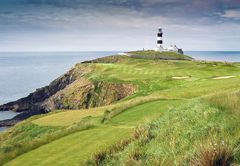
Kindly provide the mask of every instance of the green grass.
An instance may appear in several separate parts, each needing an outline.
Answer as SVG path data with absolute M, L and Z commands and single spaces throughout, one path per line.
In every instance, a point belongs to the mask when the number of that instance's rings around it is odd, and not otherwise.
M 104 163 L 106 165 L 154 165 L 157 163 L 163 165 L 189 165 L 191 160 L 193 159 L 198 152 L 201 145 L 206 145 L 211 139 L 213 143 L 223 142 L 236 149 L 240 146 L 239 137 L 240 127 L 239 123 L 240 119 L 236 117 L 236 114 L 230 114 L 226 111 L 221 110 L 211 106 L 198 100 L 192 100 L 178 108 L 176 107 L 167 112 L 161 117 L 149 124 L 153 138 L 149 143 L 143 144 L 138 140 L 132 143 L 122 151 L 115 155 L 106 159 Z M 236 151 L 234 155 L 234 163 L 240 163 L 240 151 Z M 140 155 L 138 157 L 132 158 L 132 153 Z
M 132 128 L 127 128 L 104 126 L 90 130 L 87 130 L 82 132 L 78 132 L 74 133 L 52 142 L 28 153 L 27 153 L 8 163 L 5 165 L 23 165 L 28 166 L 36 165 L 34 166 L 41 165 L 49 165 L 54 166 L 54 165 L 58 166 L 63 165 L 63 166 L 68 165 L 77 165 L 82 164 L 91 156 L 93 151 L 97 151 L 101 149 L 105 148 L 114 143 L 122 139 L 127 136 L 130 132 Z
M 55 114 L 54 114 L 47 116 L 42 117 L 32 121 L 32 123 L 33 123 L 40 126 L 69 126 L 80 121 L 81 121 L 81 119 L 88 117 L 97 117 L 103 115 L 104 112 L 103 111 L 85 110 L 80 110 L 82 111 L 77 110 L 73 110 L 69 111 L 69 110 L 67 111 L 62 111 Z
M 127 109 L 122 113 L 117 116 L 114 117 L 109 121 L 115 125 L 118 124 L 131 125 L 135 125 L 135 126 L 141 123 L 146 123 L 151 121 L 162 115 L 167 111 L 173 107 L 177 105 L 180 105 L 182 101 L 174 100 L 160 100 L 156 101 L 150 102 L 144 104 L 140 104 L 134 107 Z
M 82 164 L 94 154 L 100 152 L 123 139 L 130 138 L 134 128 L 140 125 L 148 126 L 153 138 L 143 144 L 141 140 L 135 140 L 128 145 L 114 156 L 109 157 L 105 162 L 110 165 L 119 165 L 124 164 L 131 165 L 154 165 L 163 163 L 163 165 L 188 165 L 190 161 L 199 152 L 200 146 L 210 139 L 229 142 L 229 145 L 234 147 L 239 146 L 240 135 L 239 116 L 240 92 L 239 94 L 240 72 L 240 63 L 234 63 L 210 62 L 190 61 L 166 60 L 150 60 L 126 57 L 111 57 L 107 63 L 100 59 L 97 63 L 86 63 L 83 65 L 93 72 L 88 74 L 86 78 L 96 81 L 104 81 L 110 83 L 130 83 L 135 85 L 139 89 L 135 94 L 113 104 L 87 110 L 66 111 L 53 113 L 32 118 L 14 127 L 7 132 L 0 135 L 0 158 L 5 156 L 9 157 L 4 161 L 9 161 L 6 165 L 75 165 Z M 28 141 L 32 144 L 34 148 L 19 148 L 20 153 L 13 155 L 19 144 L 26 145 Z M 213 78 L 223 76 L 235 76 L 231 78 L 215 80 Z M 236 153 L 234 162 L 239 163 L 240 159 L 239 153 Z M 84 128 L 85 123 L 91 123 L 92 128 Z M 54 139 L 47 140 L 43 144 L 42 140 L 49 137 Z M 175 79 L 172 77 L 187 77 L 184 79 Z M 144 54 L 152 55 L 152 52 L 145 52 Z M 7 155 L 6 149 L 9 150 L 10 157 Z M 42 143 L 34 142 L 36 138 Z
M 0 135 L 0 165 L 9 161 L 18 156 L 42 146 L 67 135 L 80 131 L 86 130 L 91 128 L 95 126 L 100 121 L 99 119 L 89 118 L 85 118 L 80 121 L 69 126 L 59 127 L 41 126 L 31 123 L 33 122 L 30 121 L 35 120 L 38 116 L 29 119 L 19 124 Z
M 63 165 L 69 164 L 72 165 L 76 164 L 76 163 L 86 159 L 90 158 L 93 153 L 88 153 L 88 151 L 95 152 L 99 151 L 100 147 L 96 146 L 97 142 L 95 141 L 97 140 L 104 143 L 104 139 L 100 138 L 105 136 L 106 141 L 110 142 L 107 147 L 117 141 L 131 136 L 130 131 L 132 131 L 134 126 L 137 126 L 137 121 L 139 122 L 146 123 L 145 120 L 147 113 L 144 114 L 144 108 L 148 107 L 153 116 L 153 111 L 159 115 L 168 109 L 166 102 L 167 103 L 176 103 L 178 101 L 160 101 L 162 100 L 154 102 L 146 103 L 142 109 L 137 106 L 131 108 L 127 111 L 113 118 L 113 122 L 110 122 L 96 129 L 87 130 L 83 132 L 84 139 L 80 136 L 82 132 L 75 133 L 80 137 L 78 138 L 79 144 L 74 145 L 77 147 L 76 151 L 69 152 L 69 159 L 66 155 L 63 161 L 61 161 Z M 63 149 L 67 149 L 73 146 L 69 146 L 69 143 L 74 144 L 76 138 L 75 134 L 71 134 L 71 135 L 64 137 L 62 141 L 55 141 L 45 145 L 21 156 L 10 162 L 10 165 L 19 165 L 24 164 L 26 165 L 37 164 L 31 159 L 34 155 L 38 160 L 39 165 L 47 164 L 39 162 L 39 161 L 43 160 L 47 156 L 51 156 L 56 153 L 48 149 L 53 149 L 52 147 L 60 147 Z M 123 116 L 135 117 L 135 123 L 132 123 L 131 120 L 127 120 L 127 119 L 123 122 L 119 124 L 117 123 Z M 85 141 L 92 141 L 91 144 L 88 144 L 88 147 L 84 147 L 85 145 Z M 53 161 L 59 160 L 54 158 L 54 160 L 49 159 L 49 164 L 55 162 Z M 137 115 L 136 111 L 141 109 L 141 113 Z M 152 116 L 151 116 L 148 120 L 157 118 Z M 108 130 L 111 130 L 111 134 L 104 132 L 108 132 Z M 75 160 L 71 159 L 76 154 Z M 86 148 L 83 153 L 82 148 Z M 60 151 L 56 148 L 56 152 Z M 157 103 L 157 108 L 156 106 L 154 103 Z M 88 132 L 90 134 L 84 134 Z M 97 134 L 103 134 L 100 136 Z M 69 140 L 68 144 L 66 140 Z M 66 144 L 62 143 L 66 141 Z M 44 154 L 40 155 L 36 156 L 38 154 Z M 114 138 L 118 138 L 117 140 Z M 92 137 L 92 139 L 89 138 Z M 65 153 L 65 151 L 62 152 Z M 84 157 L 81 156 L 86 156 Z
M 176 60 L 192 60 L 192 58 L 188 56 L 173 52 L 160 52 L 152 50 L 147 50 L 145 51 L 135 51 L 129 52 L 127 53 L 131 55 L 131 56 L 135 58 L 150 59 L 158 59 L 171 60 L 175 59 Z

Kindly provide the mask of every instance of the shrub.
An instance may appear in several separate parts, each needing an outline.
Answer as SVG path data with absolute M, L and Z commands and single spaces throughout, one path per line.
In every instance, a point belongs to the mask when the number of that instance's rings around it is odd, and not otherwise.
M 87 160 L 86 165 L 89 166 L 99 166 L 104 165 L 104 161 L 108 158 L 111 158 L 112 157 L 120 151 L 124 150 L 124 148 L 132 142 L 132 139 L 124 139 L 126 140 L 121 140 L 119 143 L 111 145 L 109 148 L 102 150 L 101 150 L 93 155 L 91 158 Z
M 234 158 L 234 151 L 232 147 L 224 142 L 225 141 L 219 142 L 221 141 L 215 142 L 211 141 L 211 142 L 201 146 L 199 151 L 196 155 L 192 160 L 190 165 L 195 166 L 229 166 L 233 164 Z
M 142 148 L 138 147 L 136 148 L 135 148 L 129 152 L 128 157 L 125 163 L 125 165 L 132 166 L 139 165 L 143 165 L 145 161 L 147 156 L 145 152 Z
M 135 129 L 133 136 L 135 140 L 139 140 L 139 142 L 142 146 L 143 145 L 147 143 L 153 138 L 153 134 L 151 132 L 151 125 L 148 125 L 144 126 L 140 126 Z
M 226 111 L 234 113 L 238 113 L 239 114 L 240 95 L 240 91 L 238 90 L 236 90 L 232 92 L 227 92 L 219 93 L 215 95 L 206 97 L 205 100 L 206 101 L 211 105 L 222 110 L 226 110 Z
M 94 154 L 86 163 L 86 165 L 91 166 L 99 166 L 104 165 L 105 160 L 111 158 L 118 153 L 122 151 L 131 143 L 135 141 L 141 145 L 144 145 L 150 141 L 153 137 L 153 136 L 150 131 L 151 131 L 151 124 L 148 125 L 140 126 L 135 129 L 131 138 L 121 140 L 120 142 L 112 145 L 105 149 Z M 130 153 L 129 154 L 128 159 L 126 164 L 129 165 L 138 165 L 140 161 L 140 157 L 142 161 L 144 155 L 146 158 L 146 154 L 143 152 L 145 151 L 141 151 L 137 148 Z
M 94 159 L 95 165 L 102 165 L 104 161 L 107 157 L 107 152 L 105 149 L 104 151 L 100 151 L 94 155 Z

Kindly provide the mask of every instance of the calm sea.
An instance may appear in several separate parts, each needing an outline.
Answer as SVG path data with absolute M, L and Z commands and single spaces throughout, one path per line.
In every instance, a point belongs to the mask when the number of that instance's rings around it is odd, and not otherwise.
M 219 61 L 236 62 L 240 62 L 240 51 L 186 51 L 185 54 L 189 55 L 198 60 L 202 60 Z
M 20 98 L 26 96 L 37 88 L 42 87 L 49 84 L 52 80 L 58 77 L 70 69 L 75 64 L 83 61 L 114 54 L 120 52 L 118 51 L 114 52 L 53 52 L 23 53 L 0 53 L 0 104 L 6 103 Z M 200 60 L 208 60 L 223 61 L 240 62 L 240 52 L 222 51 L 223 52 L 215 51 L 187 51 L 186 54 Z M 9 118 L 13 116 L 10 112 L 9 115 L 0 112 L 0 119 L 4 119 Z

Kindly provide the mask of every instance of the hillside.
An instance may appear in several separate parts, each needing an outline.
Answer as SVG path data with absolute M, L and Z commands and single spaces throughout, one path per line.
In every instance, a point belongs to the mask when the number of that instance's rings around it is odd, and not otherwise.
M 21 113 L 12 120 L 8 120 L 0 122 L 0 126 L 7 125 L 12 125 L 22 120 L 34 115 L 46 113 L 56 109 L 75 109 L 88 108 L 100 106 L 107 105 L 133 94 L 137 89 L 137 87 L 130 83 L 122 82 L 117 82 L 119 83 L 101 81 L 101 80 L 88 79 L 87 76 L 89 74 L 93 71 L 95 67 L 84 62 L 78 64 L 68 72 L 62 76 L 58 78 L 45 87 L 37 89 L 37 90 L 26 97 L 13 102 L 8 103 L 0 106 L 0 111 L 5 111 L 9 110 Z M 119 59 L 124 58 L 122 57 L 113 56 Z M 104 59 L 107 61 L 108 57 Z
M 239 140 L 240 136 L 239 116 L 240 92 L 239 86 L 240 80 L 240 63 L 209 62 L 195 61 L 180 55 L 163 55 L 170 58 L 152 58 L 143 58 L 142 55 L 153 56 L 146 50 L 145 52 L 131 52 L 129 56 L 110 56 L 78 64 L 66 74 L 52 82 L 49 86 L 42 88 L 31 94 L 27 97 L 0 107 L 2 110 L 11 109 L 16 111 L 31 112 L 36 111 L 35 106 L 49 113 L 34 116 L 19 123 L 7 131 L 0 134 L 0 164 L 11 165 L 113 165 L 203 165 L 210 162 L 214 165 L 219 162 L 228 164 L 240 164 Z M 141 55 L 141 58 L 132 55 Z
M 14 120 L 0 122 L 0 126 L 7 125 L 12 125 L 22 120 L 35 115 L 49 112 L 56 109 L 77 109 L 95 107 L 99 106 L 108 105 L 114 102 L 124 98 L 135 93 L 137 89 L 137 86 L 134 86 L 131 82 L 129 85 L 126 81 L 118 82 L 119 83 L 111 82 L 105 82 L 101 80 L 92 79 L 88 79 L 87 76 L 88 75 L 95 70 L 95 66 L 88 64 L 91 63 L 123 63 L 127 60 L 126 56 L 115 55 L 84 62 L 78 64 L 68 72 L 62 76 L 58 78 L 45 87 L 37 89 L 37 90 L 26 97 L 13 102 L 8 103 L 0 106 L 0 111 L 4 111 L 9 110 L 23 113 L 12 119 Z M 162 59 L 177 60 L 189 60 L 193 58 L 172 52 L 159 52 L 148 50 L 150 51 L 138 51 L 128 52 L 130 58 L 134 58 L 151 59 L 158 60 Z

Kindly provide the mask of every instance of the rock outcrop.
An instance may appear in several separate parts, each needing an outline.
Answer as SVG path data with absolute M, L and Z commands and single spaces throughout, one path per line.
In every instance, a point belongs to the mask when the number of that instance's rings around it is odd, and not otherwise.
M 88 108 L 100 106 L 107 105 L 124 98 L 135 93 L 137 89 L 134 85 L 130 84 L 122 83 L 113 83 L 95 80 L 91 80 L 87 79 L 87 74 L 93 71 L 88 63 L 95 63 L 93 62 L 86 62 L 75 65 L 75 67 L 65 74 L 52 82 L 48 86 L 38 89 L 34 92 L 30 94 L 26 97 L 13 102 L 8 103 L 0 106 L 0 111 L 9 111 L 22 112 L 12 119 L 8 120 L 0 121 L 0 126 L 8 126 L 13 125 L 18 122 L 31 116 L 35 115 L 49 112 L 56 109 L 75 109 Z M 104 59 L 100 59 L 101 62 L 104 62 Z M 111 57 L 110 60 L 114 60 Z M 109 58 L 106 59 L 109 61 Z
M 119 83 L 111 83 L 100 81 L 93 81 L 83 78 L 81 78 L 75 81 L 64 89 L 58 92 L 43 103 L 45 110 L 47 109 L 51 110 L 58 109 L 73 109 L 88 108 L 102 106 L 104 105 L 108 105 L 114 102 L 133 94 L 136 90 L 135 86 L 131 84 Z
M 5 104 L 1 106 L 0 107 L 0 111 L 9 111 L 9 110 L 17 112 L 35 111 L 39 111 L 42 109 L 41 104 L 47 99 L 56 93 L 60 90 L 64 89 L 67 85 L 71 84 L 72 82 L 76 80 L 76 78 L 74 75 L 74 69 L 70 70 L 70 71 L 59 78 L 55 80 L 47 86 L 36 90 L 36 91 L 28 95 L 27 97 L 19 99 L 19 100 Z

